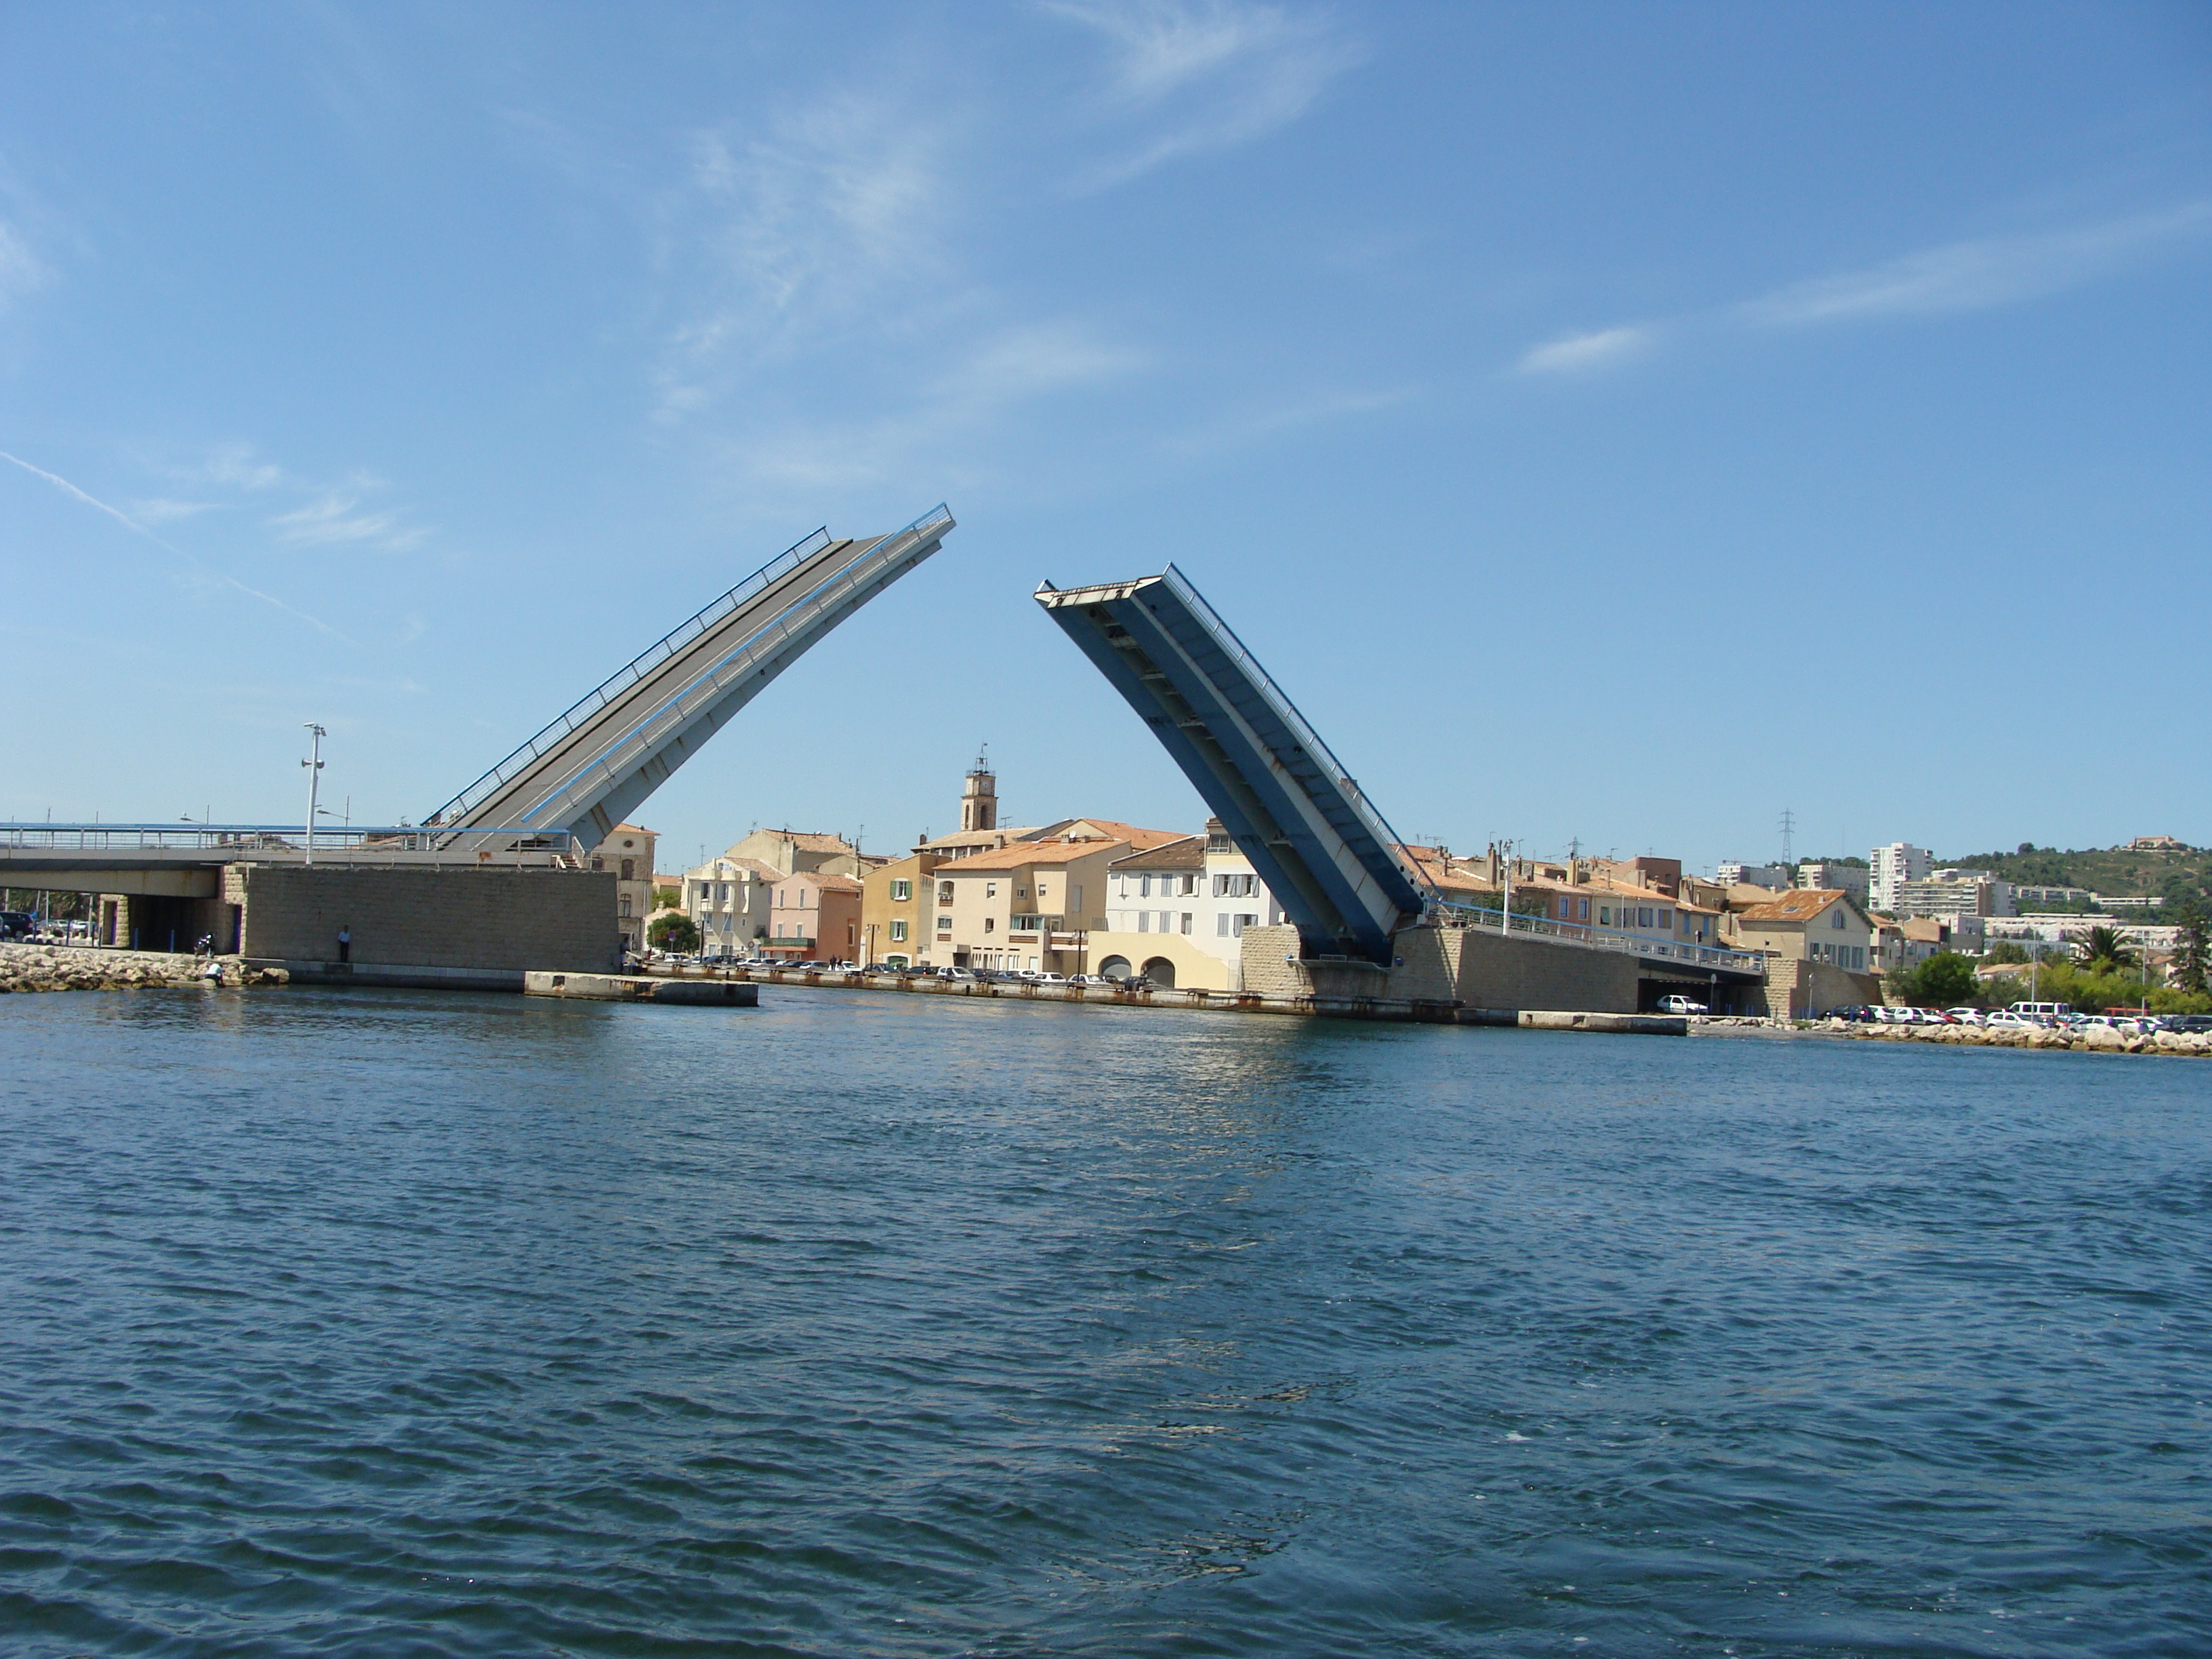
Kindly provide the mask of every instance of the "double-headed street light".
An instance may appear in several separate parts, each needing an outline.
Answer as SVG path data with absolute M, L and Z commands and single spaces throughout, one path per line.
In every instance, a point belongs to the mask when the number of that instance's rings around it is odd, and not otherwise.
M 310 796 L 306 827 L 306 864 L 312 867 L 319 793 L 319 773 L 325 764 L 319 757 L 319 742 L 326 729 L 316 723 L 307 721 L 304 726 L 311 733 L 311 757 L 301 760 L 301 766 L 310 770 Z

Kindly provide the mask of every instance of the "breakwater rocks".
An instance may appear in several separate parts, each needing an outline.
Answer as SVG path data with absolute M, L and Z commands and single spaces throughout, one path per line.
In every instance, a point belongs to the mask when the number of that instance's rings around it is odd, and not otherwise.
M 1983 1028 L 1968 1025 L 1871 1025 L 1828 1019 L 1813 1028 L 1829 1034 L 1861 1039 L 1966 1047 L 2062 1049 L 2099 1053 L 2212 1057 L 2212 1034 L 2161 1032 L 2146 1035 L 2130 1035 L 2108 1026 L 2091 1026 L 2071 1030 Z
M 75 990 L 163 988 L 212 983 L 231 988 L 283 984 L 289 978 L 283 970 L 248 968 L 237 957 L 198 958 L 186 955 L 36 945 L 0 944 L 0 994 Z

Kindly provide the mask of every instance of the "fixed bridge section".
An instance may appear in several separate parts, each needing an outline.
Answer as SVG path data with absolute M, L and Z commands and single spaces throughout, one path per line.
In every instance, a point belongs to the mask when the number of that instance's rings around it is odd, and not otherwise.
M 459 835 L 490 827 L 596 845 L 781 672 L 860 606 L 938 550 L 955 521 L 942 504 L 898 532 L 873 538 L 836 539 L 822 529 L 782 554 L 659 641 L 424 821 L 427 827 Z
M 1158 576 L 1066 590 L 1045 584 L 1034 596 L 1151 727 L 1277 898 L 1311 953 L 1358 955 L 1386 965 L 1392 961 L 1392 934 L 1422 916 L 1429 894 L 1400 854 L 1396 836 L 1298 711 L 1188 580 L 1171 566 Z

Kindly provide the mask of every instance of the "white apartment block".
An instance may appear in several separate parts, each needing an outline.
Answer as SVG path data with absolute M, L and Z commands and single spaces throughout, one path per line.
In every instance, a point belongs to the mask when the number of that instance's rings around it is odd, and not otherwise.
M 1799 866 L 1796 886 L 1805 890 L 1844 891 L 1863 907 L 1867 903 L 1869 882 L 1869 871 L 1854 866 L 1817 861 L 1808 861 Z
M 761 860 L 726 854 L 684 872 L 681 908 L 700 930 L 702 955 L 714 957 L 749 957 L 757 954 L 770 932 L 773 887 L 786 873 Z
M 1929 850 L 1902 842 L 1872 848 L 1869 857 L 1868 902 L 1871 908 L 1894 913 L 1898 888 L 1905 883 L 1926 879 L 1934 871 L 1932 854 Z
M 1781 865 L 1753 865 L 1735 860 L 1722 861 L 1716 868 L 1715 879 L 1722 886 L 1752 885 L 1779 891 L 1794 885 L 1788 867 Z

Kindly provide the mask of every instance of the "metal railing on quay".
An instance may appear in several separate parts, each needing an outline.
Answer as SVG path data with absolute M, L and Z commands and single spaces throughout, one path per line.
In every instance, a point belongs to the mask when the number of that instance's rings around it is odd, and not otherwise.
M 1753 974 L 1764 973 L 1765 956 L 1687 942 L 1662 940 L 1603 927 L 1516 913 L 1505 923 L 1498 909 L 1441 901 L 1435 907 L 1470 925 L 1499 932 L 1502 924 L 1514 933 L 1559 939 L 1597 949 L 1620 951 L 1651 958 L 1681 962 L 1688 965 Z

